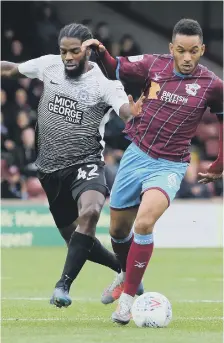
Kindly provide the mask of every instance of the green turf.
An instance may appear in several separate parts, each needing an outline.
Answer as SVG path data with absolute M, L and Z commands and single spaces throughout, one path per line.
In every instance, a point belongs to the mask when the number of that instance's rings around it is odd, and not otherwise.
M 114 278 L 114 273 L 103 267 L 90 263 L 85 266 L 78 279 L 73 286 L 71 294 L 74 299 L 72 306 L 67 309 L 58 309 L 49 305 L 47 300 L 51 294 L 54 285 L 60 275 L 64 260 L 66 249 L 60 248 L 20 248 L 16 249 L 2 249 L 2 343 L 72 343 L 76 342 L 91 343 L 99 342 L 104 343 L 139 343 L 222 343 L 222 337 L 222 278 L 222 249 L 156 249 L 153 258 L 145 276 L 144 283 L 147 290 L 161 292 L 169 298 L 173 307 L 173 320 L 167 329 L 155 329 L 137 328 L 133 322 L 125 327 L 120 327 L 109 321 L 116 304 L 105 306 L 100 303 L 100 296 L 103 289 Z M 32 298 L 47 298 L 42 300 L 32 300 Z M 209 302 L 200 302 L 203 300 L 209 300 Z

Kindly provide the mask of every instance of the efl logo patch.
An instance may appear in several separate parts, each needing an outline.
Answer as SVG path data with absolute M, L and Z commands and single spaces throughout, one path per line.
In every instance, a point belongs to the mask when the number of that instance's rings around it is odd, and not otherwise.
M 197 92 L 201 87 L 201 86 L 195 83 L 193 84 L 186 84 L 185 90 L 186 88 L 186 93 L 193 96 L 196 96 Z
M 143 60 L 144 56 L 145 55 L 139 55 L 135 56 L 129 56 L 128 59 L 130 62 L 137 62 Z
M 49 102 L 48 105 L 48 110 L 53 113 L 64 116 L 65 121 L 75 124 L 81 125 L 83 117 L 83 111 L 78 110 L 77 108 L 78 102 L 65 96 L 55 95 L 53 102 Z
M 173 173 L 169 174 L 167 178 L 168 180 L 168 187 L 171 188 L 176 188 L 177 186 L 177 174 Z

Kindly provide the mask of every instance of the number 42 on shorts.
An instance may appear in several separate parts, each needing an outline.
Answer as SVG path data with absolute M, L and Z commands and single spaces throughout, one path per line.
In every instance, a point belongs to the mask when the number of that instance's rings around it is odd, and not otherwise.
M 92 165 L 87 165 L 86 167 L 91 169 L 88 171 L 84 170 L 81 168 L 78 169 L 78 173 L 77 180 L 83 179 L 90 180 L 99 176 L 98 172 L 97 174 L 98 166 L 95 164 L 90 164 Z

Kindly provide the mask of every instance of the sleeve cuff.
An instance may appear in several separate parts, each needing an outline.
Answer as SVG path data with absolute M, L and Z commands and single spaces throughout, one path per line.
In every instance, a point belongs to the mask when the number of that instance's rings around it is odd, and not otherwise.
M 116 57 L 117 62 L 116 73 L 116 79 L 120 81 L 120 74 L 119 76 L 120 68 L 120 58 L 118 57 Z

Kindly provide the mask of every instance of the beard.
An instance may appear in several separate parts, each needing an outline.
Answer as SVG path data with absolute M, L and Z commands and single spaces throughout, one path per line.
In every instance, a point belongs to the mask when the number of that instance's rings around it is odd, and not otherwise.
M 83 74 L 85 68 L 85 64 L 87 60 L 87 58 L 85 55 L 80 61 L 77 67 L 71 70 L 66 69 L 66 66 L 65 69 L 65 73 L 67 77 L 72 78 L 77 78 Z

